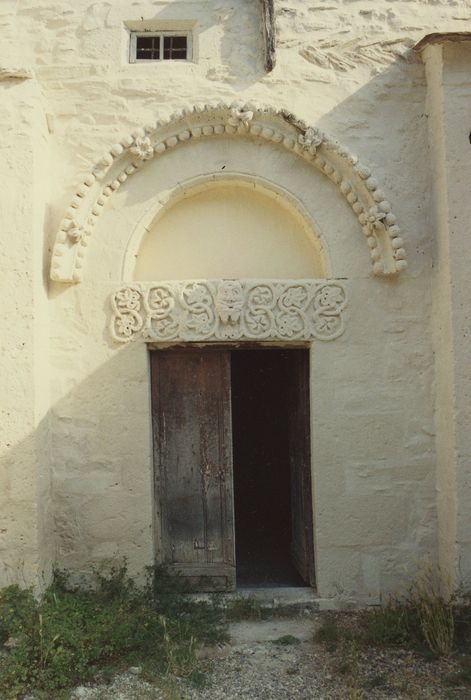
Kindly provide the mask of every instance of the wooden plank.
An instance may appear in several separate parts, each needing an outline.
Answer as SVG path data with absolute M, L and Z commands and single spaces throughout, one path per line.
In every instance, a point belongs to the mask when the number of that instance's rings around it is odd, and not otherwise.
M 271 72 L 274 68 L 276 63 L 276 26 L 274 0 L 262 0 L 263 30 L 265 45 L 265 69 L 267 73 Z
M 310 426 L 309 373 L 309 350 L 292 350 L 289 354 L 291 361 L 291 366 L 289 388 L 289 439 L 291 486 L 292 542 L 291 551 L 293 564 L 305 582 L 311 585 L 315 585 L 312 505 Z
M 228 349 L 195 349 L 156 351 L 151 354 L 154 440 L 155 486 L 156 502 L 159 506 L 161 527 L 160 560 L 194 581 L 196 576 L 206 577 L 205 589 L 233 589 L 235 585 L 235 568 L 232 479 L 231 409 L 230 392 L 230 353 Z M 215 582 L 212 587 L 209 581 L 212 577 Z

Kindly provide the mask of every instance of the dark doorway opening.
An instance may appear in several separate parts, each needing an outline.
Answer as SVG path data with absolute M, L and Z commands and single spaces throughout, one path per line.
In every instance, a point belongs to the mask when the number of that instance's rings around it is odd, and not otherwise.
M 293 435 L 293 430 L 300 430 L 292 416 L 297 415 L 293 402 L 293 389 L 299 381 L 299 364 L 308 368 L 308 351 L 303 349 L 261 349 L 233 350 L 231 358 L 232 426 L 234 484 L 236 559 L 237 587 L 260 586 L 298 586 L 309 585 L 309 581 L 302 578 L 293 564 L 293 529 L 296 530 L 296 516 L 297 501 L 293 496 L 294 480 L 293 469 L 302 468 L 293 463 L 293 439 L 299 443 L 299 435 Z M 311 520 L 303 525 L 308 531 Z M 303 428 L 309 433 L 309 421 Z

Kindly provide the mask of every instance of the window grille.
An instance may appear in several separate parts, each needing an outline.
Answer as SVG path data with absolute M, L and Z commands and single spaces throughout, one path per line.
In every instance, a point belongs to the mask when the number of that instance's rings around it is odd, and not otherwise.
M 131 32 L 130 57 L 130 62 L 145 62 L 167 60 L 191 60 L 192 37 L 190 32 L 144 32 L 146 33 Z

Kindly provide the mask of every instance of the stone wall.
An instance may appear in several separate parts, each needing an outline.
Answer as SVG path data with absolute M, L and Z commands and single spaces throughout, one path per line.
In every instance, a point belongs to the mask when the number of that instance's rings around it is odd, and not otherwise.
M 49 339 L 48 304 L 45 281 L 48 274 L 49 257 L 44 250 L 44 229 L 47 223 L 46 204 L 49 194 L 48 154 L 50 145 L 44 110 L 44 103 L 37 83 L 13 72 L 0 81 L 2 134 L 1 151 L 3 190 L 0 215 L 2 221 L 3 243 L 0 259 L 2 284 L 1 337 L 1 366 L 2 386 L 0 439 L 0 579 L 4 584 L 18 581 L 28 584 L 44 574 L 47 579 L 53 556 L 53 536 L 50 529 L 51 472 L 48 410 L 50 406 Z
M 218 170 L 223 157 L 237 173 L 271 179 L 298 195 L 326 242 L 333 277 L 348 278 L 350 297 L 345 335 L 330 343 L 314 343 L 311 350 L 314 504 L 318 592 L 372 600 L 396 590 L 424 557 L 437 558 L 439 535 L 442 562 L 447 571 L 468 583 L 470 535 L 465 509 L 467 480 L 466 333 L 465 284 L 452 285 L 458 273 L 463 277 L 465 244 L 448 249 L 449 232 L 464 240 L 468 207 L 465 197 L 466 167 L 463 161 L 458 190 L 448 175 L 448 160 L 465 160 L 463 143 L 452 141 L 466 114 L 469 87 L 465 78 L 468 56 L 463 49 L 450 50 L 429 64 L 427 80 L 421 58 L 409 48 L 429 31 L 463 31 L 468 21 L 468 2 L 276 0 L 277 62 L 272 73 L 265 73 L 261 3 L 227 0 L 151 2 L 29 1 L 1 4 L 0 78 L 4 197 L 1 209 L 5 245 L 2 253 L 3 311 L 1 318 L 3 395 L 0 540 L 2 548 L 0 582 L 35 580 L 51 561 L 79 572 L 118 556 L 126 556 L 134 572 L 153 561 L 152 464 L 148 359 L 145 344 L 121 348 L 109 338 L 109 295 L 122 281 L 128 243 L 134 230 L 163 193 L 166 174 L 153 162 L 122 187 L 108 207 L 91 239 L 82 283 L 73 286 L 50 281 L 47 268 L 58 227 L 78 187 L 95 162 L 126 135 L 196 103 L 252 101 L 285 110 L 332 135 L 370 167 L 397 217 L 406 242 L 409 266 L 396 280 L 373 277 L 362 229 L 333 183 L 294 164 L 289 154 L 278 157 L 276 144 L 254 151 L 249 141 L 236 145 L 190 144 L 166 156 L 170 179 L 202 177 Z M 128 64 L 128 28 L 144 21 L 170 27 L 183 20 L 196 21 L 196 63 Z M 457 232 L 449 223 L 457 210 L 463 227 Z M 436 255 L 434 240 L 443 242 L 446 253 Z M 439 360 L 435 384 L 434 349 Z
M 469 210 L 468 184 L 470 173 L 468 155 L 470 140 L 469 125 L 464 117 L 471 92 L 467 68 L 471 55 L 469 42 L 445 42 L 425 44 L 423 50 L 428 86 L 427 106 L 431 116 L 429 125 L 434 185 L 433 189 L 434 233 L 432 282 L 433 288 L 433 327 L 436 358 L 436 376 L 437 482 L 439 522 L 438 540 L 441 565 L 449 574 L 450 580 L 468 589 L 471 581 L 470 557 L 471 525 L 469 514 L 469 423 L 470 419 L 469 356 L 469 315 L 466 300 L 469 296 L 469 253 L 467 241 Z

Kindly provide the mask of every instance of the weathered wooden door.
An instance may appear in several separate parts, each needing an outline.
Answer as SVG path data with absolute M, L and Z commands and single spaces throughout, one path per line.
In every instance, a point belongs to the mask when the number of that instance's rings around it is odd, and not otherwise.
M 235 564 L 231 421 L 230 350 L 216 348 L 176 349 L 157 351 L 151 353 L 155 480 L 155 499 L 161 534 L 157 559 L 179 572 L 202 590 L 233 590 L 235 586 Z
M 314 586 L 314 558 L 312 504 L 310 435 L 309 361 L 309 350 L 291 350 L 288 354 L 290 359 L 289 404 L 289 449 L 291 488 L 291 520 L 292 534 L 291 551 L 293 564 L 305 582 Z

